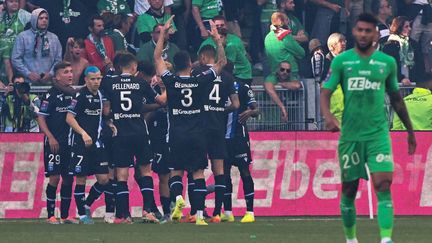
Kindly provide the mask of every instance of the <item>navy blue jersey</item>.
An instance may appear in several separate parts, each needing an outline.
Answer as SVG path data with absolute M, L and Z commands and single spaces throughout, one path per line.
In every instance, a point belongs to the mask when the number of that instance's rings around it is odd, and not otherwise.
M 56 87 L 52 87 L 42 99 L 39 111 L 37 114 L 45 117 L 48 128 L 55 138 L 60 144 L 68 144 L 68 137 L 70 129 L 69 125 L 66 122 L 66 117 L 67 111 L 72 99 L 72 95 L 66 94 L 62 92 L 58 89 Z
M 123 74 L 118 76 L 113 76 L 111 79 L 111 89 L 107 89 L 106 96 L 107 99 L 110 103 L 115 125 L 119 136 L 126 136 L 147 135 L 148 133 L 147 125 L 144 120 L 142 115 L 143 105 L 147 99 L 155 99 L 158 95 L 149 85 L 145 80 L 127 74 Z
M 77 93 L 76 97 L 72 100 L 70 105 L 68 108 L 68 112 L 72 113 L 80 126 L 90 136 L 97 147 L 101 147 L 102 145 L 100 141 L 102 129 L 102 121 L 103 99 L 102 95 L 99 90 L 96 95 L 90 92 L 86 86 Z
M 236 137 L 248 137 L 248 132 L 246 124 L 241 124 L 238 120 L 240 114 L 247 110 L 250 105 L 256 102 L 253 92 L 249 85 L 239 82 L 235 82 L 234 85 L 235 90 L 237 91 L 239 96 L 240 106 L 237 110 L 228 114 L 227 128 L 225 138 L 230 139 Z
M 225 108 L 227 104 L 229 96 L 237 93 L 234 87 L 234 78 L 230 74 L 226 72 L 222 72 L 220 76 L 218 76 L 211 82 L 207 84 L 206 91 L 207 97 L 206 101 L 204 105 L 204 115 L 207 128 L 221 131 L 225 131 L 226 124 L 226 117 Z M 211 67 L 206 65 L 199 67 L 192 72 L 194 74 L 198 74 L 203 72 Z
M 207 85 L 216 78 L 216 72 L 211 68 L 199 74 L 190 76 L 177 76 L 166 70 L 161 77 L 165 85 L 168 99 L 169 125 L 169 133 L 182 134 L 186 135 L 191 132 L 201 132 L 204 127 L 203 112 L 203 108 L 207 98 L 206 89 Z

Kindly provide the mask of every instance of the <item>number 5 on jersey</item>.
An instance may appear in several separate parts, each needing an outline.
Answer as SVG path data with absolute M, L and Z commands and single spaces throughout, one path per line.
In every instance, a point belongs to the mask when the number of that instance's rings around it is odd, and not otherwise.
M 127 96 L 131 94 L 131 91 L 121 91 L 120 94 L 121 106 L 122 110 L 126 112 L 131 110 L 132 106 L 132 102 L 131 98 L 127 97 Z

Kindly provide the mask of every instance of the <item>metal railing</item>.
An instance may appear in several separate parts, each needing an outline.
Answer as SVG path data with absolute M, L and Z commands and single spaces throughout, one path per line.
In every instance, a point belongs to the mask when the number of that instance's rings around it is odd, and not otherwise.
M 286 108 L 288 113 L 288 122 L 284 124 L 281 120 L 281 112 L 278 106 L 272 100 L 262 85 L 258 85 L 252 86 L 258 106 L 260 110 L 260 115 L 256 118 L 249 119 L 248 124 L 249 131 L 289 131 L 312 130 L 324 130 L 323 121 L 320 116 L 319 111 L 319 87 L 311 80 L 303 80 L 301 89 L 295 90 L 291 90 L 285 89 L 276 84 L 276 91 Z M 46 93 L 50 86 L 31 86 L 31 93 L 41 96 Z M 386 109 L 390 127 L 394 116 L 394 112 L 391 107 L 388 97 L 386 97 Z M 409 96 L 416 85 L 411 86 L 400 86 L 400 92 L 403 97 Z M 0 90 L 0 95 L 3 95 L 4 90 Z
M 276 85 L 276 91 L 288 112 L 288 122 L 284 124 L 281 120 L 281 112 L 278 106 L 273 102 L 271 98 L 266 92 L 263 86 L 252 86 L 252 90 L 254 91 L 258 106 L 261 114 L 256 118 L 253 118 L 248 121 L 248 127 L 250 131 L 267 131 L 306 130 L 306 123 L 307 109 L 306 94 L 307 90 L 302 82 L 302 87 L 297 90 L 291 90 L 285 89 L 280 86 Z

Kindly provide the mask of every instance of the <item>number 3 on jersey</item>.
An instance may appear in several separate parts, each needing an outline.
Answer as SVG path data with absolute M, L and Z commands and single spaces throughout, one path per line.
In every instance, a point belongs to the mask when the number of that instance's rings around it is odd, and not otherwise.
M 188 88 L 186 88 L 181 90 L 181 94 L 184 95 L 184 99 L 181 100 L 182 105 L 185 107 L 189 107 L 191 106 L 193 102 L 192 95 L 192 89 Z
M 128 97 L 126 96 L 131 94 L 131 91 L 121 91 L 120 93 L 121 107 L 123 111 L 130 111 L 132 107 L 132 100 Z
M 219 103 L 221 99 L 219 93 L 219 84 L 214 84 L 213 88 L 209 95 L 209 100 L 215 101 L 217 105 L 218 103 L 219 105 Z

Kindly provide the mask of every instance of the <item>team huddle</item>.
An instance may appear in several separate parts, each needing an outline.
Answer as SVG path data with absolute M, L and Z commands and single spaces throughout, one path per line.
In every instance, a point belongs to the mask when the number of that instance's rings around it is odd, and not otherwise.
M 232 165 L 238 167 L 242 179 L 247 211 L 241 222 L 247 223 L 256 221 L 253 214 L 254 184 L 248 167 L 252 161 L 246 120 L 259 114 L 253 93 L 249 86 L 235 80 L 232 76 L 232 65 L 228 65 L 223 46 L 216 27 L 212 26 L 211 35 L 218 47 L 203 46 L 198 53 L 199 65 L 192 65 L 188 52 L 179 52 L 174 58 L 175 74 L 170 65 L 162 59 L 163 41 L 171 25 L 172 17 L 164 26 L 154 53 L 154 63 L 138 63 L 134 56 L 126 52 L 119 52 L 113 60 L 114 70 L 104 76 L 97 67 L 91 66 L 85 70 L 85 86 L 78 91 L 70 87 L 73 76 L 71 64 L 63 61 L 55 66 L 55 83 L 42 100 L 38 113 L 38 122 L 44 135 L 45 175 L 50 179 L 46 188 L 47 206 L 47 222 L 51 224 L 93 224 L 90 207 L 101 195 L 105 195 L 106 212 L 104 219 L 106 223 L 125 224 L 132 223 L 129 207 L 129 191 L 127 183 L 131 166 L 135 169 L 134 178 L 140 189 L 143 199 L 142 218 L 144 222 L 159 223 L 170 221 L 190 222 L 199 225 L 224 221 L 233 222 L 232 205 L 232 184 L 230 174 Z M 205 199 L 208 192 L 204 175 L 209 159 L 214 177 L 215 207 L 212 217 L 206 222 Z M 191 207 L 190 213 L 184 217 L 182 211 L 186 204 L 183 198 L 183 177 L 186 170 L 188 179 L 188 194 Z M 163 214 L 156 208 L 153 180 L 153 171 L 159 176 L 159 191 Z M 57 187 L 61 179 L 60 221 L 54 216 Z M 77 208 L 79 220 L 69 216 L 72 189 Z M 85 190 L 86 180 L 89 175 L 95 175 L 96 180 L 86 198 Z M 71 188 L 75 177 L 75 189 Z

